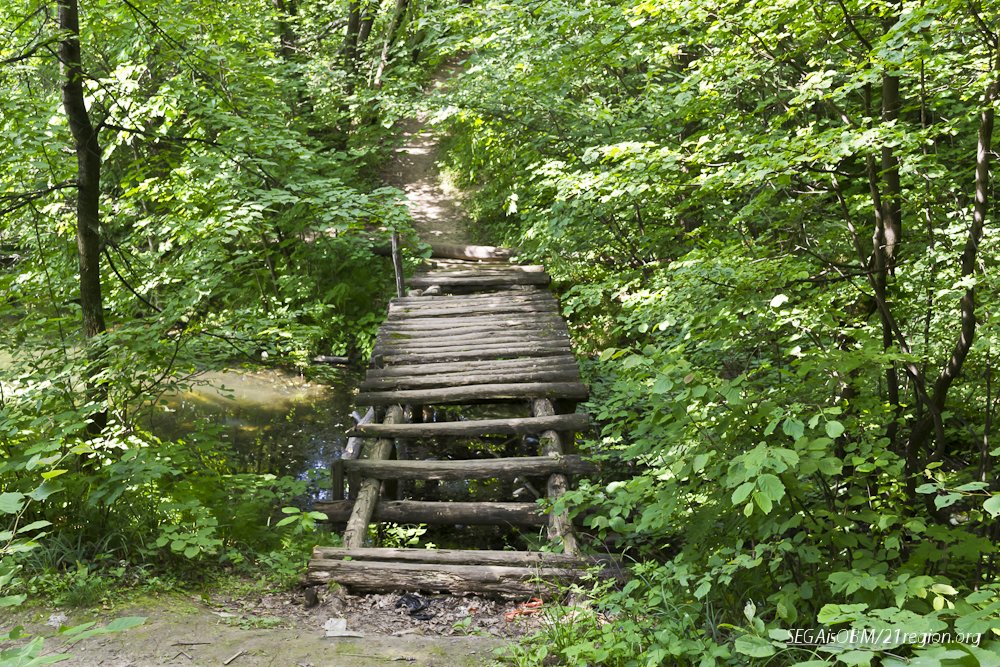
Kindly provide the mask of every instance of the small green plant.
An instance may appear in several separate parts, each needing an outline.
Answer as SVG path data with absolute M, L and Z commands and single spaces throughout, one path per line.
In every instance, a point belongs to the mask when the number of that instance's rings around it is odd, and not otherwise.
M 428 532 L 425 524 L 383 524 L 377 533 L 376 537 L 381 545 L 388 548 L 398 548 L 415 547 L 420 545 L 420 538 Z M 435 548 L 434 543 L 425 543 L 424 548 Z
M 275 528 L 291 527 L 291 534 L 297 536 L 313 533 L 317 527 L 317 522 L 324 521 L 328 519 L 327 515 L 318 511 L 303 511 L 295 506 L 282 507 L 282 513 L 287 515 L 275 524 Z

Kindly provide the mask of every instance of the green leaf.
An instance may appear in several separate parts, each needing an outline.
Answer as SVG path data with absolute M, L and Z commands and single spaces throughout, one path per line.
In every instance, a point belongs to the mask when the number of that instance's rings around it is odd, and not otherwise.
M 50 521 L 44 520 L 39 520 L 26 525 L 18 529 L 18 533 L 27 532 L 47 527 L 52 525 Z
M 27 599 L 27 595 L 23 594 L 0 597 L 0 608 L 19 606 Z
M 835 439 L 841 436 L 845 431 L 844 426 L 838 421 L 828 421 L 825 425 L 826 434 L 831 438 Z
M 765 514 L 769 514 L 773 507 L 772 499 L 765 493 L 755 491 L 752 495 L 754 500 L 757 505 Z
M 0 513 L 11 514 L 15 514 L 22 510 L 24 494 L 16 492 L 8 492 L 0 494 Z
M 146 617 L 130 616 L 132 617 L 123 617 L 112 620 L 104 629 L 108 632 L 119 632 L 136 627 L 145 623 L 147 619 Z
M 790 417 L 785 419 L 782 425 L 782 429 L 784 434 L 796 440 L 802 437 L 804 433 L 805 427 L 803 421 Z
M 28 494 L 33 500 L 41 502 L 45 500 L 52 495 L 63 490 L 63 487 L 58 484 L 49 480 L 44 480 L 38 487 Z
M 963 497 L 960 493 L 950 493 L 949 494 L 941 495 L 935 497 L 935 505 L 937 509 L 942 509 L 952 505 Z
M 785 486 L 777 476 L 772 474 L 762 474 L 757 481 L 757 488 L 773 502 L 778 502 L 785 496 Z
M 749 496 L 755 485 L 754 482 L 744 482 L 734 491 L 731 497 L 731 502 L 735 505 L 741 504 Z
M 776 653 L 776 649 L 770 642 L 763 638 L 753 635 L 745 635 L 736 639 L 735 644 L 735 649 L 738 653 L 752 657 L 759 658 L 769 657 Z
M 984 502 L 983 509 L 990 514 L 991 518 L 995 518 L 1000 515 L 1000 494 L 992 496 Z

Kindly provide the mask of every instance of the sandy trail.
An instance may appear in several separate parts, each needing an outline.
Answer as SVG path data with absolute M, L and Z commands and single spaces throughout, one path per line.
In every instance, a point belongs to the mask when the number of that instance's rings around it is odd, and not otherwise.
M 392 158 L 383 171 L 383 178 L 387 184 L 400 189 L 405 193 L 415 228 L 421 240 L 427 243 L 471 244 L 467 230 L 468 216 L 461 203 L 461 193 L 443 184 L 438 166 L 439 141 L 433 129 L 429 127 L 426 113 L 418 113 L 415 117 L 401 121 L 398 128 L 404 142 L 395 149 Z M 431 83 L 435 87 L 441 87 L 450 74 L 448 70 L 438 74 Z

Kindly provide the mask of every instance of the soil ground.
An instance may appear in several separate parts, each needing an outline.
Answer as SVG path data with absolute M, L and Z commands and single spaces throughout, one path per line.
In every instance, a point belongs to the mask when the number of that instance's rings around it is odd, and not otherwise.
M 65 609 L 19 608 L 16 616 L 0 617 L 0 627 L 23 623 L 33 635 L 52 636 L 57 628 L 95 620 L 102 622 L 125 616 L 144 616 L 147 620 L 143 625 L 121 633 L 94 637 L 69 645 L 55 637 L 46 643 L 46 653 L 68 652 L 71 657 L 63 664 L 90 667 L 144 667 L 158 665 L 188 665 L 194 667 L 362 667 L 397 662 L 404 664 L 450 667 L 470 667 L 491 664 L 496 650 L 507 640 L 538 628 L 542 616 L 518 613 L 519 604 L 468 597 L 429 597 L 428 620 L 411 618 L 404 607 L 396 608 L 399 594 L 352 596 L 332 590 L 316 606 L 307 609 L 299 592 L 198 596 L 175 593 L 133 601 L 97 615 Z M 328 637 L 326 626 L 339 619 L 346 620 L 346 633 L 361 635 Z M 514 611 L 511 621 L 504 616 Z

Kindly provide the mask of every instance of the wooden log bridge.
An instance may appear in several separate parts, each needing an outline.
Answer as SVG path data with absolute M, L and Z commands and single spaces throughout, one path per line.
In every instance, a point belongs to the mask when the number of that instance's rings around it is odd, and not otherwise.
M 305 579 L 309 586 L 335 582 L 357 591 L 423 590 L 428 592 L 475 593 L 520 597 L 545 594 L 557 583 L 579 578 L 596 560 L 581 555 L 572 523 L 565 514 L 542 512 L 538 503 L 505 500 L 437 502 L 399 498 L 394 491 L 403 480 L 543 479 L 549 501 L 565 493 L 574 477 L 595 475 L 595 465 L 566 451 L 576 433 L 589 428 L 589 417 L 575 412 L 575 404 L 589 396 L 570 348 L 570 337 L 542 266 L 511 264 L 515 250 L 474 246 L 436 248 L 426 269 L 405 281 L 410 293 L 390 301 L 388 316 L 378 333 L 370 367 L 356 403 L 374 407 L 376 419 L 360 422 L 349 434 L 351 443 L 333 465 L 333 500 L 316 505 L 334 523 L 346 524 L 342 548 L 316 548 Z M 371 522 L 516 526 L 545 531 L 552 551 L 511 551 L 392 549 L 365 546 Z M 449 456 L 449 444 L 461 438 L 518 437 L 536 448 L 534 455 L 456 460 Z M 452 421 L 424 420 L 434 406 L 472 404 L 522 404 L 522 417 L 459 418 Z M 435 448 L 435 460 L 401 460 L 399 443 L 430 439 Z

